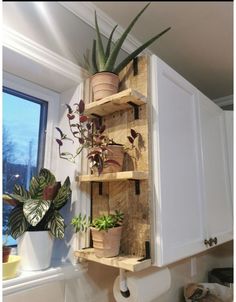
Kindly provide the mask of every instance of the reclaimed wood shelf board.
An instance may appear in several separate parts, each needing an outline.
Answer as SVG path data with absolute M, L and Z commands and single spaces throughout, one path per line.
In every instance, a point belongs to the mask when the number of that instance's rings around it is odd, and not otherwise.
M 151 266 L 151 259 L 147 259 L 140 261 L 141 257 L 127 256 L 119 256 L 108 258 L 99 258 L 95 256 L 93 248 L 89 248 L 87 249 L 79 250 L 74 252 L 75 257 L 76 257 L 103 264 L 109 266 L 120 268 L 130 271 L 135 272 L 140 271 L 147 268 Z
M 133 89 L 126 89 L 126 90 L 102 99 L 98 101 L 90 103 L 85 106 L 85 114 L 88 115 L 92 115 L 105 116 L 117 111 L 124 110 L 132 108 L 132 104 L 135 105 L 139 106 L 145 104 L 146 104 L 146 97 L 137 91 Z
M 82 182 L 109 182 L 127 180 L 144 180 L 148 179 L 148 172 L 138 171 L 122 171 L 124 172 L 109 173 L 101 174 L 100 176 L 96 175 L 85 175 L 77 176 L 76 179 L 77 181 Z

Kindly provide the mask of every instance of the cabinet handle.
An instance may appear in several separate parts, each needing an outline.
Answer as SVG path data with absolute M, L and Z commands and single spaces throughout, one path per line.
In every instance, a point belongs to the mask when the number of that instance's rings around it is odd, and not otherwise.
M 216 245 L 218 241 L 217 242 L 217 237 L 214 237 L 214 239 L 212 239 L 213 243 Z
M 212 247 L 214 243 L 216 246 L 217 242 L 217 237 L 214 237 L 214 239 L 212 238 L 208 239 L 210 240 L 205 239 L 204 242 L 205 245 L 210 245 L 208 246 Z

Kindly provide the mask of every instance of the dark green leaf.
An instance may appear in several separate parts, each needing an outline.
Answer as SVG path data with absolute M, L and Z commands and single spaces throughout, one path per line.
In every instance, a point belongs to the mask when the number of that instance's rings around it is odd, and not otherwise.
M 55 177 L 48 169 L 42 168 L 40 171 L 39 176 L 43 176 L 45 179 L 46 185 L 51 185 L 55 183 L 56 182 L 56 178 Z
M 150 45 L 156 40 L 166 33 L 168 31 L 172 28 L 170 27 L 169 27 L 163 31 L 152 38 L 142 45 L 137 49 L 133 52 L 125 59 L 115 68 L 114 73 L 118 74 L 127 64 L 137 56 L 146 48 Z
M 70 181 L 69 177 L 67 177 L 64 183 L 60 189 L 59 190 L 54 200 L 53 201 L 54 207 L 59 210 L 60 209 L 64 206 L 70 197 L 71 193 L 70 185 Z
M 40 222 L 48 210 L 51 204 L 51 202 L 52 201 L 48 200 L 31 199 L 24 203 L 23 210 L 26 220 L 28 221 L 30 225 L 35 226 Z
M 23 211 L 23 207 L 22 205 L 18 205 L 12 210 L 9 216 L 8 226 L 9 234 L 10 235 L 15 239 L 16 239 L 20 236 L 26 231 L 27 231 L 29 225 L 26 219 L 25 218 Z
M 50 231 L 53 236 L 59 239 L 63 239 L 64 238 L 64 234 L 65 226 L 63 217 L 62 217 L 58 211 L 55 211 L 49 223 L 48 222 L 48 227 Z
M 38 176 L 36 177 L 32 177 L 30 184 L 30 189 L 29 189 L 31 197 L 35 199 L 42 199 L 43 195 L 43 191 L 46 186 L 47 186 L 47 182 L 44 176 Z
M 112 42 L 112 38 L 115 30 L 118 26 L 117 24 L 113 29 L 109 37 L 109 39 L 107 45 L 105 57 L 106 59 L 107 60 L 110 54 L 110 51 Z
M 93 73 L 97 73 L 98 71 L 97 63 L 96 58 L 96 40 L 93 40 L 92 56 L 92 63 L 93 69 Z
M 16 184 L 14 187 L 13 192 L 14 194 L 19 195 L 25 199 L 26 199 L 30 198 L 30 193 L 26 190 L 20 185 Z
M 125 31 L 115 44 L 113 49 L 107 61 L 106 60 L 105 70 L 113 71 L 113 68 L 115 64 L 117 57 L 124 41 L 136 22 L 142 14 L 150 4 L 149 2 L 138 14 L 131 22 Z
M 105 55 L 103 46 L 100 32 L 98 25 L 97 18 L 96 10 L 95 12 L 95 23 L 97 38 L 98 55 L 99 71 L 103 71 L 105 66 Z

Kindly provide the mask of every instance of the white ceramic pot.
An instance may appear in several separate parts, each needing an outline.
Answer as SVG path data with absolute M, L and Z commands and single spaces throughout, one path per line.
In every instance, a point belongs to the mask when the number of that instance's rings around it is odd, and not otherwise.
M 18 253 L 21 258 L 21 269 L 29 271 L 36 270 L 42 270 L 48 268 L 50 265 L 52 253 L 53 243 L 53 239 L 51 235 L 50 235 L 48 231 L 37 231 L 33 232 L 25 232 L 22 236 L 18 238 Z

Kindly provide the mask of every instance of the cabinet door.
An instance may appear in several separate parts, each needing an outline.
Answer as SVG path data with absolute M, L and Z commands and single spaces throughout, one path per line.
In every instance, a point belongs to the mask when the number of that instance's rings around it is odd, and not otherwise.
M 199 252 L 205 249 L 203 242 L 205 234 L 202 218 L 202 190 L 200 176 L 201 176 L 199 132 L 197 103 L 198 93 L 197 89 L 194 87 L 162 61 L 155 56 L 152 56 L 151 63 L 152 93 L 152 164 L 154 216 L 154 264 L 158 266 L 162 266 Z
M 217 237 L 219 244 L 232 239 L 232 215 L 233 215 L 230 190 L 229 173 L 227 158 L 227 147 L 226 132 L 224 116 L 224 111 L 211 101 L 199 91 L 199 103 L 200 123 L 202 147 L 203 177 L 204 205 L 205 223 L 207 227 L 208 237 L 207 239 Z
M 233 205 L 233 111 L 224 111 L 224 113 L 226 129 L 227 152 L 228 158 L 227 156 L 228 161 L 229 171 L 230 180 L 231 200 Z

